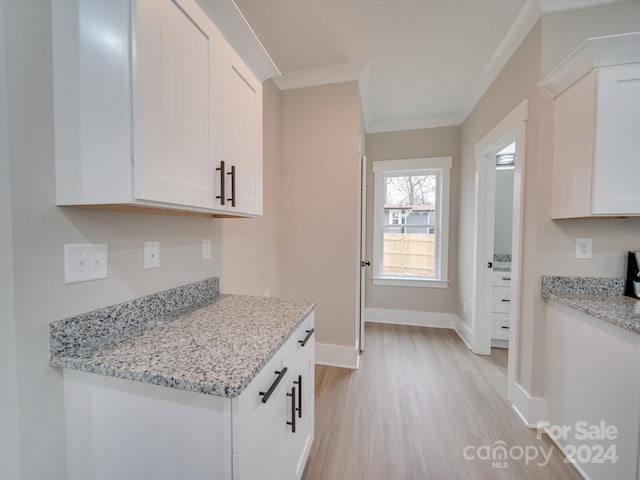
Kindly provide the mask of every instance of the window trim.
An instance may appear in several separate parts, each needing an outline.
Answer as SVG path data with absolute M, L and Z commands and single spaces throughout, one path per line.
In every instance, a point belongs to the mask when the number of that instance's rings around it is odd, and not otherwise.
M 453 160 L 452 156 L 395 160 L 373 161 L 374 183 L 373 238 L 373 275 L 372 280 L 374 285 L 385 286 L 447 288 L 449 284 L 448 273 L 450 206 L 450 179 Z M 428 173 L 428 171 L 439 173 L 441 185 L 436 205 L 436 217 L 439 222 L 436 257 L 437 277 L 419 278 L 409 276 L 401 277 L 395 276 L 391 277 L 382 273 L 383 264 L 382 218 L 384 207 L 384 190 L 383 179 L 385 175 L 394 174 L 409 174 Z

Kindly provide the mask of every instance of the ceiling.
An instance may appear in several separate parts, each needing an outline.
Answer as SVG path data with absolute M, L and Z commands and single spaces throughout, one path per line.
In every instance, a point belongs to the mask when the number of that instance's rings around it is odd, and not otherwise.
M 262 58 L 254 60 L 262 65 L 262 79 L 272 77 L 279 88 L 286 89 L 349 80 L 359 80 L 367 132 L 400 130 L 460 124 L 543 13 L 616 0 L 234 0 L 198 0 L 213 18 L 224 17 L 220 28 L 236 49 L 246 50 L 252 40 L 260 46 Z M 260 56 L 253 45 L 253 57 Z M 253 67 L 250 54 L 245 60 Z

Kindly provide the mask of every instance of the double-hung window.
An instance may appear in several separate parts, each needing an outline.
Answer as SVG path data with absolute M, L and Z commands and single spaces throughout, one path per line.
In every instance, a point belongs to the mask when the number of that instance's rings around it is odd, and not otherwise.
M 378 161 L 373 163 L 374 181 L 373 262 L 373 285 L 408 286 L 446 288 L 448 284 L 448 243 L 450 172 L 452 164 L 452 156 L 401 160 Z

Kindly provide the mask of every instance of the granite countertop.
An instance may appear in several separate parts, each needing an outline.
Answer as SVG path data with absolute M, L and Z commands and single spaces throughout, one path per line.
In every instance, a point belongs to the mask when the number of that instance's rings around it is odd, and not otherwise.
M 205 294 L 190 295 L 209 280 L 55 322 L 50 323 L 51 365 L 223 397 L 234 397 L 240 394 L 249 383 L 315 307 L 315 303 L 310 301 L 248 296 L 218 295 L 216 278 L 215 285 L 203 285 L 208 289 Z M 184 295 L 176 302 L 176 290 Z
M 511 254 L 494 254 L 493 263 L 493 271 L 500 272 L 511 272 Z
M 624 280 L 613 278 L 542 276 L 542 296 L 548 299 L 635 333 L 640 334 L 640 300 L 629 297 L 623 295 L 624 289 Z

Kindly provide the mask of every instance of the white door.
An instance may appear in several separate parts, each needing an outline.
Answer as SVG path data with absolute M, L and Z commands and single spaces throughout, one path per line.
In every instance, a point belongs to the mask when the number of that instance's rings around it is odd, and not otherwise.
M 213 136 L 214 88 L 213 69 L 214 61 L 221 52 L 222 38 L 218 30 L 195 3 L 189 0 L 164 0 L 153 2 L 136 2 L 134 34 L 137 48 L 134 69 L 134 194 L 137 199 L 148 200 L 213 209 L 215 196 Z

